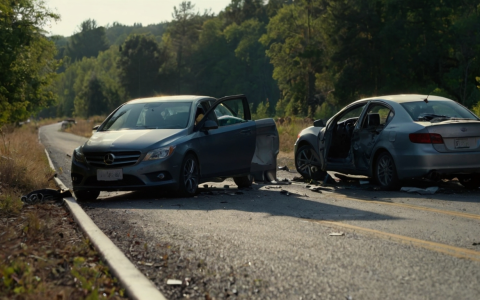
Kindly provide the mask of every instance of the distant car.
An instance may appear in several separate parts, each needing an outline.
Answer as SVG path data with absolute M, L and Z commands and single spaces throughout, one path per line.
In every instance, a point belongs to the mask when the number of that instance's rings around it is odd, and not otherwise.
M 198 184 L 208 181 L 221 181 L 231 176 L 239 187 L 249 187 L 253 180 L 276 179 L 276 157 L 279 149 L 278 132 L 273 119 L 267 119 L 252 121 L 246 96 L 240 95 L 218 99 L 202 96 L 178 96 L 138 99 L 127 102 L 111 113 L 101 125 L 96 126 L 93 136 L 83 145 L 74 150 L 72 157 L 71 177 L 74 193 L 79 201 L 96 199 L 101 191 L 136 190 L 147 188 L 177 190 L 182 196 L 194 196 L 197 192 Z
M 455 101 L 442 97 L 422 95 L 394 95 L 363 99 L 352 103 L 328 120 L 325 127 L 313 126 L 301 131 L 295 144 L 295 162 L 297 170 L 306 178 L 323 179 L 327 171 L 334 171 L 345 174 L 368 176 L 382 186 L 389 189 L 398 188 L 402 180 L 417 178 L 450 179 L 457 177 L 462 185 L 468 188 L 480 188 L 480 120 L 476 115 Z

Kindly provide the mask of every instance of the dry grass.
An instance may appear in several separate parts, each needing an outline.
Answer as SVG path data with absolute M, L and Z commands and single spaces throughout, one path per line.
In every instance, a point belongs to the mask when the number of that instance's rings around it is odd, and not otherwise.
M 54 172 L 50 168 L 43 147 L 38 140 L 37 127 L 30 123 L 20 128 L 2 127 L 0 133 L 0 299 L 97 299 L 101 298 L 120 299 L 123 294 L 116 281 L 109 273 L 109 269 L 101 261 L 99 256 L 80 233 L 69 213 L 60 204 L 39 204 L 31 206 L 24 206 L 19 197 L 33 190 L 50 187 L 55 188 L 52 178 Z
M 72 124 L 63 131 L 88 138 L 92 136 L 92 128 L 96 125 L 97 125 L 101 124 L 106 117 L 104 116 L 94 116 L 86 120 L 84 119 L 76 119 L 76 124 Z
M 313 125 L 313 120 L 298 119 L 292 118 L 289 122 L 285 122 L 281 124 L 277 121 L 277 128 L 279 135 L 280 144 L 279 148 L 281 152 L 289 153 L 293 153 L 294 145 L 299 133 L 304 129 L 308 127 Z
M 23 193 L 42 188 L 55 187 L 53 181 L 49 181 L 54 173 L 48 165 L 48 161 L 45 155 L 44 148 L 39 142 L 37 130 L 34 125 L 27 125 L 20 128 L 14 128 L 3 127 L 0 131 L 0 207 L 7 205 L 13 206 L 7 203 L 14 200 L 7 199 L 17 198 Z M 6 211 L 2 210 L 3 214 Z

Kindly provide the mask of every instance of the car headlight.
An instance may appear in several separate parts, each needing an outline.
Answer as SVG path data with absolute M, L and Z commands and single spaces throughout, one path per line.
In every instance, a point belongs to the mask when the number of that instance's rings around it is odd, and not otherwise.
M 154 160 L 161 159 L 167 157 L 172 154 L 175 148 L 175 146 L 167 146 L 169 147 L 164 147 L 152 150 L 153 151 L 148 152 L 144 159 L 144 161 L 150 160 Z
M 79 147 L 74 150 L 73 156 L 76 162 L 83 163 L 85 163 L 86 162 L 85 155 L 82 153 L 81 148 L 82 147 Z

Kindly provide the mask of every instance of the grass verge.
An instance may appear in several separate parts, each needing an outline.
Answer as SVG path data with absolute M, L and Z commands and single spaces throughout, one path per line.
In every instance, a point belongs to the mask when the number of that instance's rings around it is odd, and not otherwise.
M 42 146 L 38 141 L 37 127 L 30 124 L 20 128 L 3 127 L 0 132 L 0 299 L 97 299 L 102 298 L 121 299 L 124 293 L 89 242 L 85 240 L 68 212 L 61 203 L 48 203 L 26 206 L 20 201 L 20 196 L 34 190 L 44 188 L 55 188 L 53 181 L 53 172 L 50 168 Z

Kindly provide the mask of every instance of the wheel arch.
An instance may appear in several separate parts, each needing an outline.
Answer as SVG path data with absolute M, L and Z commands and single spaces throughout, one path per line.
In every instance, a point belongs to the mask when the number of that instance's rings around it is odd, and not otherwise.
M 385 152 L 389 154 L 392 158 L 395 164 L 396 173 L 398 178 L 398 164 L 395 157 L 392 153 L 391 151 L 384 147 L 380 147 L 376 149 L 374 154 L 370 162 L 369 174 L 372 179 L 374 176 L 374 169 L 376 161 L 379 155 Z
M 200 164 L 199 156 L 198 155 L 194 150 L 190 148 L 190 149 L 187 150 L 184 154 L 182 160 L 183 162 L 183 160 L 187 155 L 192 154 L 195 158 L 197 161 L 197 165 L 199 166 L 197 166 L 199 170 L 199 174 L 201 175 L 202 174 L 202 170 Z

